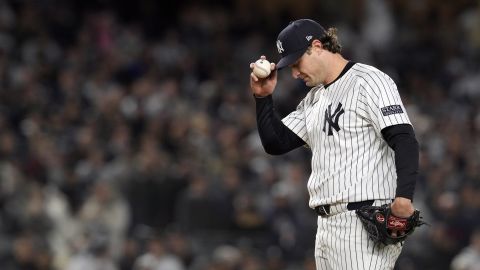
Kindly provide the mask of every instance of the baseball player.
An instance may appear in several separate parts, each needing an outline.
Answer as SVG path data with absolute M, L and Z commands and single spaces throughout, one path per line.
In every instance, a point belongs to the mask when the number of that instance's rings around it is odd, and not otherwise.
M 394 81 L 386 74 L 371 66 L 346 60 L 340 53 L 341 47 L 338 42 L 335 28 L 325 29 L 314 20 L 302 19 L 291 23 L 279 33 L 276 45 L 281 58 L 277 64 L 271 63 L 271 75 L 261 80 L 252 72 L 250 76 L 250 86 L 255 98 L 258 129 L 262 144 L 267 153 L 275 155 L 283 154 L 306 144 L 312 151 L 311 167 L 312 171 L 307 184 L 310 197 L 309 205 L 318 215 L 318 226 L 315 243 L 315 257 L 317 269 L 392 269 L 401 251 L 401 244 L 389 245 L 373 245 L 354 210 L 366 205 L 379 205 L 391 203 L 392 214 L 398 217 L 410 217 L 415 210 L 412 201 L 416 180 L 418 176 L 419 148 L 412 126 Z M 277 70 L 289 66 L 293 78 L 303 80 L 311 89 L 293 112 L 282 119 L 275 112 L 272 95 L 277 82 Z M 391 235 L 403 234 L 403 232 L 392 230 Z

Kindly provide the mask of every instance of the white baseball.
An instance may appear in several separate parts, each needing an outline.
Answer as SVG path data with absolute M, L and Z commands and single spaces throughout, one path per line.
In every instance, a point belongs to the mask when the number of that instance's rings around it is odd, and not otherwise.
M 254 64 L 253 72 L 255 76 L 256 76 L 259 78 L 265 78 L 269 76 L 271 71 L 270 64 L 271 63 L 267 60 L 263 59 L 258 59 Z

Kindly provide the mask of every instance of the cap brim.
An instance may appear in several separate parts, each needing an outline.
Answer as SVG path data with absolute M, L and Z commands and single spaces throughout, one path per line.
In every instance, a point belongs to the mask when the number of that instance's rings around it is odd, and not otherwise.
M 276 69 L 278 70 L 288 66 L 295 63 L 300 57 L 304 54 L 305 50 L 301 50 L 296 52 L 295 52 L 285 56 L 281 58 L 277 64 L 276 65 Z

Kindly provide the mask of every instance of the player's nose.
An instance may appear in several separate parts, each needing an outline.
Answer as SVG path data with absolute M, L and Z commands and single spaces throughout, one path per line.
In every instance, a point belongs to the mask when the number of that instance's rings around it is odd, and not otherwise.
M 300 74 L 300 72 L 294 67 L 292 67 L 291 70 L 292 77 L 295 79 L 298 79 Z

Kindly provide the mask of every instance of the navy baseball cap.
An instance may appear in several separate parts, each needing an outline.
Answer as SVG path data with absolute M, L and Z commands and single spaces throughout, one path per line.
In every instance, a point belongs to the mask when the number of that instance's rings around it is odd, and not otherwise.
M 325 29 L 318 23 L 310 19 L 300 19 L 289 23 L 289 25 L 282 30 L 278 36 L 276 43 L 277 49 L 281 57 L 276 66 L 277 69 L 281 69 L 294 63 L 303 55 L 314 39 L 320 39 L 326 35 Z

